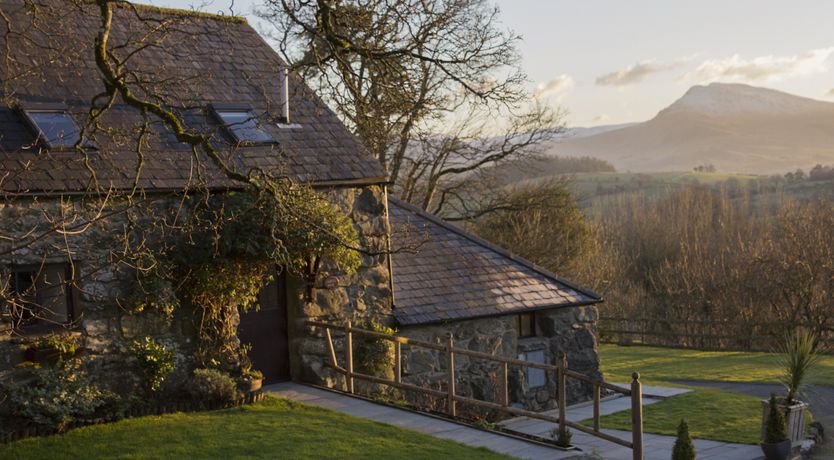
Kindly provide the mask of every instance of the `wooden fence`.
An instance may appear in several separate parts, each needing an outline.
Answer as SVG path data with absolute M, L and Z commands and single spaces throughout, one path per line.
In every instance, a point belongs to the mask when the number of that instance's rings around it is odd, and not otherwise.
M 701 350 L 752 351 L 772 351 L 781 343 L 787 330 L 785 323 L 700 320 L 686 320 L 652 317 L 603 317 L 598 320 L 598 325 L 601 341 L 611 343 L 638 343 L 648 345 L 703 349 Z M 834 351 L 834 333 L 819 337 L 822 350 Z
M 308 326 L 323 329 L 329 354 L 329 366 L 344 376 L 346 388 L 349 393 L 355 393 L 355 378 L 425 395 L 446 399 L 446 414 L 451 417 L 457 417 L 457 403 L 463 403 L 516 416 L 523 416 L 557 424 L 561 433 L 565 433 L 568 427 L 632 449 L 634 460 L 643 459 L 642 389 L 638 373 L 634 373 L 630 390 L 569 370 L 564 354 L 559 365 L 541 364 L 454 347 L 452 336 L 448 336 L 445 345 L 402 337 L 353 327 L 349 321 L 344 326 L 316 321 L 307 321 Z M 558 417 L 510 406 L 508 386 L 508 369 L 510 365 L 514 366 L 540 369 L 555 372 L 557 376 Z M 457 394 L 455 388 L 456 378 L 455 359 L 457 354 L 499 363 L 500 372 L 498 402 L 481 400 Z M 405 383 L 402 378 L 402 345 L 425 348 L 445 354 L 446 366 L 446 391 Z M 358 372 L 354 368 L 354 354 L 353 337 L 354 333 L 394 342 L 394 375 L 392 380 Z M 632 421 L 632 440 L 628 441 L 602 432 L 600 428 L 600 388 L 631 397 Z M 588 427 L 566 419 L 566 388 L 568 378 L 592 384 L 594 388 L 593 397 L 593 427 Z M 339 364 L 331 330 L 344 333 L 344 366 Z

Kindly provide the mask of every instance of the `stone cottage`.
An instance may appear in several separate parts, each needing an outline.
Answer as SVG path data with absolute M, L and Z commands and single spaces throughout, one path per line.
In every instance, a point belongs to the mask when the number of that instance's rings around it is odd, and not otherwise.
M 305 326 L 309 318 L 334 322 L 372 320 L 399 327 L 404 335 L 434 339 L 452 331 L 459 346 L 535 361 L 552 361 L 559 352 L 567 352 L 571 368 L 597 375 L 595 319 L 599 297 L 432 216 L 388 197 L 388 175 L 329 108 L 296 76 L 284 77 L 285 63 L 243 19 L 145 7 L 119 8 L 114 13 L 110 42 L 133 52 L 125 65 L 134 73 L 137 91 L 159 95 L 192 131 L 210 135 L 228 169 L 243 175 L 258 170 L 312 185 L 352 220 L 364 252 L 358 273 L 318 280 L 309 299 L 307 282 L 292 276 L 281 276 L 262 291 L 259 310 L 240 315 L 240 341 L 251 344 L 250 356 L 268 382 L 290 379 L 320 383 L 331 381 L 323 342 Z M 168 321 L 151 311 L 136 312 L 123 308 L 125 271 L 114 268 L 109 238 L 133 225 L 128 213 L 114 210 L 140 199 L 163 209 L 176 208 L 184 192 L 200 188 L 218 194 L 241 187 L 203 154 L 178 141 L 168 127 L 117 99 L 91 130 L 91 102 L 100 104 L 104 88 L 91 51 L 102 22 L 95 7 L 31 10 L 41 4 L 13 0 L 0 0 L 0 9 L 16 33 L 0 35 L 9 54 L 0 61 L 0 267 L 3 306 L 0 330 L 0 379 L 26 359 L 24 350 L 33 339 L 65 329 L 78 336 L 88 361 L 104 375 L 119 375 L 124 364 L 123 354 L 133 339 L 152 334 L 178 353 L 179 367 L 188 368 L 194 333 L 187 320 Z M 553 378 L 530 371 L 518 374 L 513 391 L 515 402 L 537 408 L 551 407 Z M 406 357 L 406 376 L 416 382 L 430 382 L 439 364 L 416 353 Z M 487 369 L 462 361 L 462 372 L 470 374 L 465 392 L 488 398 Z M 14 314 L 12 303 L 23 302 L 42 314 L 26 318 Z M 401 241 L 389 225 L 413 230 Z M 92 215 L 84 224 L 57 217 Z M 392 247 L 416 246 L 416 251 L 392 252 Z M 585 397 L 582 388 L 571 392 L 573 399 Z
M 597 354 L 596 306 L 601 300 L 597 294 L 577 286 L 454 225 L 399 200 L 389 198 L 390 220 L 395 239 L 392 268 L 394 276 L 394 314 L 403 336 L 418 339 L 433 340 L 451 333 L 457 346 L 477 351 L 541 363 L 557 363 L 562 353 L 566 353 L 570 369 L 601 379 Z M 543 410 L 555 407 L 556 376 L 539 369 L 516 369 L 510 380 L 510 401 L 531 410 Z M 462 356 L 457 364 L 466 376 L 457 388 L 462 394 L 485 400 L 496 400 L 496 384 L 497 364 Z M 426 384 L 444 379 L 445 361 L 441 355 L 423 349 L 404 355 L 403 380 L 413 383 Z M 572 402 L 590 399 L 592 389 L 587 385 L 569 382 L 568 400 Z

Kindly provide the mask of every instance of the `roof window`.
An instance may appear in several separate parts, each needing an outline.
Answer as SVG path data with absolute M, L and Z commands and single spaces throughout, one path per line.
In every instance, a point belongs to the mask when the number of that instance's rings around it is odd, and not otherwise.
M 81 131 L 73 118 L 66 110 L 62 109 L 44 108 L 24 108 L 22 111 L 31 128 L 41 142 L 45 144 L 47 148 L 54 149 L 69 149 L 74 147 L 81 139 Z M 92 143 L 85 140 L 82 144 L 83 147 L 92 147 Z
M 263 129 L 258 119 L 250 109 L 237 107 L 225 107 L 213 106 L 214 112 L 218 119 L 222 122 L 229 132 L 239 143 L 252 144 L 257 144 L 270 143 L 274 142 L 273 138 Z

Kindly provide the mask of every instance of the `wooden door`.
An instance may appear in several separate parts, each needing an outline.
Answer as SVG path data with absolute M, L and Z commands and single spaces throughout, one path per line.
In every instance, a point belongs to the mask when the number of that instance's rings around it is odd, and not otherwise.
M 271 383 L 290 380 L 288 324 L 286 286 L 285 277 L 281 275 L 263 289 L 259 295 L 259 309 L 254 309 L 241 315 L 241 319 L 239 327 L 239 336 L 242 343 L 252 345 L 249 355 L 255 369 L 260 370 L 264 375 L 264 383 Z

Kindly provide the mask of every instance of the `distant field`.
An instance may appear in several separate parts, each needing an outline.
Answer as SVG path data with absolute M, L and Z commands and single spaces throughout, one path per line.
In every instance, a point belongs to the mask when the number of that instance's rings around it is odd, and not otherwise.
M 677 379 L 684 380 L 714 380 L 736 382 L 751 382 L 778 383 L 780 371 L 776 356 L 770 353 L 752 352 L 718 352 L 643 346 L 622 346 L 610 344 L 601 344 L 599 352 L 605 378 L 612 381 L 628 382 L 633 371 L 638 370 L 645 382 L 654 382 Z M 816 368 L 808 377 L 807 382 L 813 384 L 834 385 L 834 355 L 825 355 L 820 360 Z
M 770 176 L 716 172 L 712 173 L 688 171 L 689 172 L 659 172 L 647 173 L 613 172 L 577 173 L 565 175 L 571 178 L 572 188 L 576 193 L 582 207 L 586 208 L 595 205 L 604 205 L 628 195 L 637 194 L 649 197 L 662 197 L 690 184 L 699 184 L 718 187 L 724 185 L 733 190 L 749 189 L 757 200 L 761 200 L 763 194 L 770 196 L 782 191 L 791 196 L 800 197 L 808 197 L 823 191 L 834 191 L 834 181 L 805 181 L 789 184 Z M 555 176 L 532 179 L 531 182 L 547 180 Z

